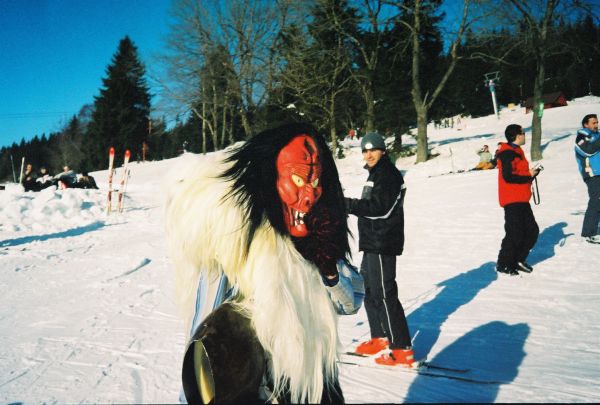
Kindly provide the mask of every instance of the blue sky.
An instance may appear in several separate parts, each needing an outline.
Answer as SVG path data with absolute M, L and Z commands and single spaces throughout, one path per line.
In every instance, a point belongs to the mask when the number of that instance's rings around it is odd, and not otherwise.
M 127 34 L 138 48 L 140 58 L 149 70 L 157 71 L 153 56 L 160 52 L 169 29 L 169 12 L 172 0 L 0 0 L 0 147 L 9 146 L 14 142 L 60 131 L 72 116 L 77 114 L 85 104 L 92 104 L 102 85 L 102 80 L 121 39 Z M 461 6 L 457 0 L 448 0 L 443 4 L 447 12 L 452 15 L 459 12 L 451 8 Z
M 70 118 L 85 104 L 92 103 L 102 85 L 102 80 L 106 75 L 105 71 L 117 49 L 120 40 L 127 34 L 137 47 L 141 60 L 148 67 L 160 49 L 168 32 L 170 0 L 0 0 L 0 147 L 7 146 L 24 138 L 28 140 L 35 136 L 59 131 Z

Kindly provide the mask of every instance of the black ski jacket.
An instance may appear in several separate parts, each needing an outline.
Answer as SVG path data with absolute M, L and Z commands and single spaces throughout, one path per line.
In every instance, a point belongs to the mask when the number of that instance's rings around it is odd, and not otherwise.
M 389 255 L 401 255 L 403 251 L 404 239 L 404 219 L 403 202 L 406 189 L 403 178 L 400 172 L 391 162 L 385 154 L 373 168 L 364 167 L 370 172 L 367 181 L 363 189 L 361 199 L 345 198 L 347 213 L 358 216 L 359 250 L 364 252 Z

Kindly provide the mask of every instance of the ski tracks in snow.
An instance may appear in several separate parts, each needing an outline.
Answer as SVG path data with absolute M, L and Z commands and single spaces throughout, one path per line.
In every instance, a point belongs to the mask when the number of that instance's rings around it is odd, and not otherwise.
M 183 352 L 184 334 L 176 332 L 183 329 L 173 303 L 171 278 L 166 267 L 164 231 L 157 209 L 137 209 L 135 196 L 130 198 L 124 214 L 97 218 L 103 232 L 58 231 L 50 237 L 13 238 L 9 245 L 1 248 L 0 263 L 3 273 L 0 289 L 4 301 L 0 313 L 0 327 L 4 331 L 0 336 L 0 346 L 4 348 L 7 362 L 0 367 L 0 402 L 90 403 L 155 401 L 168 403 L 176 401 L 180 386 L 178 362 L 173 360 L 173 353 Z

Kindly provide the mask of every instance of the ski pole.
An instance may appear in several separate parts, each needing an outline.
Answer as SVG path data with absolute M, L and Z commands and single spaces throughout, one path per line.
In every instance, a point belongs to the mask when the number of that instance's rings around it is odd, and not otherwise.
M 533 200 L 535 205 L 539 205 L 541 201 L 540 199 L 539 188 L 537 180 L 537 177 L 534 177 L 534 180 L 532 186 L 532 192 Z
M 412 339 L 411 340 L 411 345 L 414 345 L 414 342 L 420 331 L 421 330 L 417 330 Z

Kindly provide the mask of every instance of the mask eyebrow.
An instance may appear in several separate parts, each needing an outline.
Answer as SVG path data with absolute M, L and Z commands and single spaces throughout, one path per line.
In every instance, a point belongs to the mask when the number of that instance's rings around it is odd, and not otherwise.
M 308 138 L 304 138 L 304 145 L 311 159 L 311 161 L 309 164 L 309 171 L 307 177 L 307 179 L 311 179 L 313 176 L 314 171 L 314 167 L 318 165 L 318 164 L 312 156 L 316 155 L 316 150 L 312 147 L 312 143 L 308 142 Z

